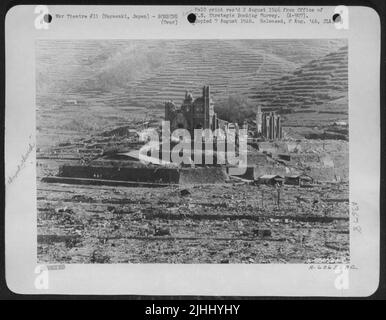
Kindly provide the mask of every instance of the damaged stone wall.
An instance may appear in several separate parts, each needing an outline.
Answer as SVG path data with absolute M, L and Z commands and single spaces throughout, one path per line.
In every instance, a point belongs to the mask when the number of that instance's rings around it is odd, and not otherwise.
M 225 168 L 217 167 L 191 168 L 181 168 L 183 169 L 173 168 L 145 167 L 144 168 L 132 167 L 95 166 L 62 165 L 59 169 L 59 176 L 64 177 L 111 180 L 128 181 L 155 183 L 186 184 L 208 184 L 225 183 L 228 178 Z

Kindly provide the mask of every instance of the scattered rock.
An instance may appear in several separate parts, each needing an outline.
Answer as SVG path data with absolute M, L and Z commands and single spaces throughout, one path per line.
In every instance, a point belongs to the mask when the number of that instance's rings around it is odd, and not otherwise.
M 179 196 L 187 196 L 191 194 L 191 192 L 190 191 L 186 189 L 182 189 L 179 194 L 181 195 Z
M 108 263 L 110 262 L 110 258 L 98 250 L 94 250 L 91 256 L 90 261 L 92 263 Z
M 107 209 L 110 213 L 115 213 L 115 207 L 113 206 L 108 206 Z
M 155 227 L 154 230 L 154 235 L 156 236 L 160 236 L 171 235 L 170 230 L 167 228 L 163 228 Z
M 55 211 L 57 213 L 67 213 L 72 214 L 74 213 L 73 210 L 66 207 L 61 207 L 63 208 L 56 208 Z
M 94 198 L 83 195 L 74 195 L 71 199 L 72 201 L 77 202 L 91 202 L 94 200 L 92 199 Z
M 255 236 L 264 237 L 271 237 L 272 235 L 272 234 L 271 230 L 267 229 L 256 229 L 252 231 Z

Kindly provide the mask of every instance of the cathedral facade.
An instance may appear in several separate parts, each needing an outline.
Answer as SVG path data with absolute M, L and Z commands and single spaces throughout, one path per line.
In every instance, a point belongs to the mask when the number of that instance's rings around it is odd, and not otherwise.
M 204 86 L 202 90 L 202 96 L 194 99 L 191 93 L 187 91 L 181 106 L 177 107 L 172 101 L 165 103 L 165 121 L 169 121 L 171 132 L 177 129 L 187 129 L 193 137 L 194 129 L 207 129 L 216 130 L 218 127 L 218 122 L 217 115 L 214 111 L 214 105 L 210 93 L 210 86 Z
M 213 131 L 220 129 L 226 132 L 231 128 L 236 129 L 236 135 L 238 131 L 238 123 L 233 124 L 218 118 L 216 113 L 214 111 L 214 105 L 212 100 L 209 86 L 204 86 L 202 90 L 202 96 L 195 99 L 189 91 L 186 91 L 184 100 L 180 106 L 177 106 L 171 101 L 165 103 L 165 121 L 170 121 L 170 128 L 171 132 L 177 129 L 185 129 L 189 131 L 192 137 L 194 137 L 194 129 L 209 129 Z M 262 112 L 261 107 L 258 105 L 256 113 L 256 132 L 257 136 L 266 140 L 279 140 L 283 137 L 281 121 L 281 116 L 273 112 Z

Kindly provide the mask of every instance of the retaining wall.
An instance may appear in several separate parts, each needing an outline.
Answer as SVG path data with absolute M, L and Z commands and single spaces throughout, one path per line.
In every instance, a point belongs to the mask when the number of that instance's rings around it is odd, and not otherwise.
M 92 179 L 113 180 L 142 182 L 157 183 L 184 184 L 205 184 L 224 183 L 228 178 L 224 168 L 220 167 L 188 168 L 138 168 L 124 167 L 102 166 L 89 166 L 67 165 L 62 165 L 59 169 L 59 176 L 62 177 L 83 178 Z

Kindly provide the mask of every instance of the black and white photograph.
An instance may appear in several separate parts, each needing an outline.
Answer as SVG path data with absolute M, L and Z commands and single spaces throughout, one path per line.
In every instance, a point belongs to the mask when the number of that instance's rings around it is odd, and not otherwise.
M 317 261 L 349 263 L 348 150 L 348 44 L 344 39 L 267 40 L 80 40 L 71 41 L 37 40 L 36 45 L 36 62 L 38 258 L 41 263 L 310 263 Z M 228 153 L 234 150 L 235 158 L 245 148 L 246 162 L 242 170 L 230 170 L 240 162 L 231 163 Z M 206 136 L 194 134 L 200 130 L 209 132 L 211 139 L 205 142 Z M 243 128 L 245 144 L 237 140 Z M 182 158 L 178 163 L 172 156 L 178 152 Z M 177 130 L 186 130 L 187 135 L 178 136 Z M 154 143 L 149 141 L 154 133 L 157 137 Z M 227 147 L 221 152 L 220 140 Z
M 380 22 L 377 12 L 367 7 L 343 6 L 168 6 L 27 5 L 11 7 L 5 19 L 6 100 L 5 105 L 5 264 L 7 288 L 14 293 L 44 295 L 89 295 L 291 297 L 362 297 L 372 295 L 379 287 L 381 242 L 380 187 Z M 146 315 L 161 315 L 155 305 L 149 305 Z M 239 309 L 237 304 L 224 306 L 235 315 Z M 202 315 L 198 303 L 193 314 Z

